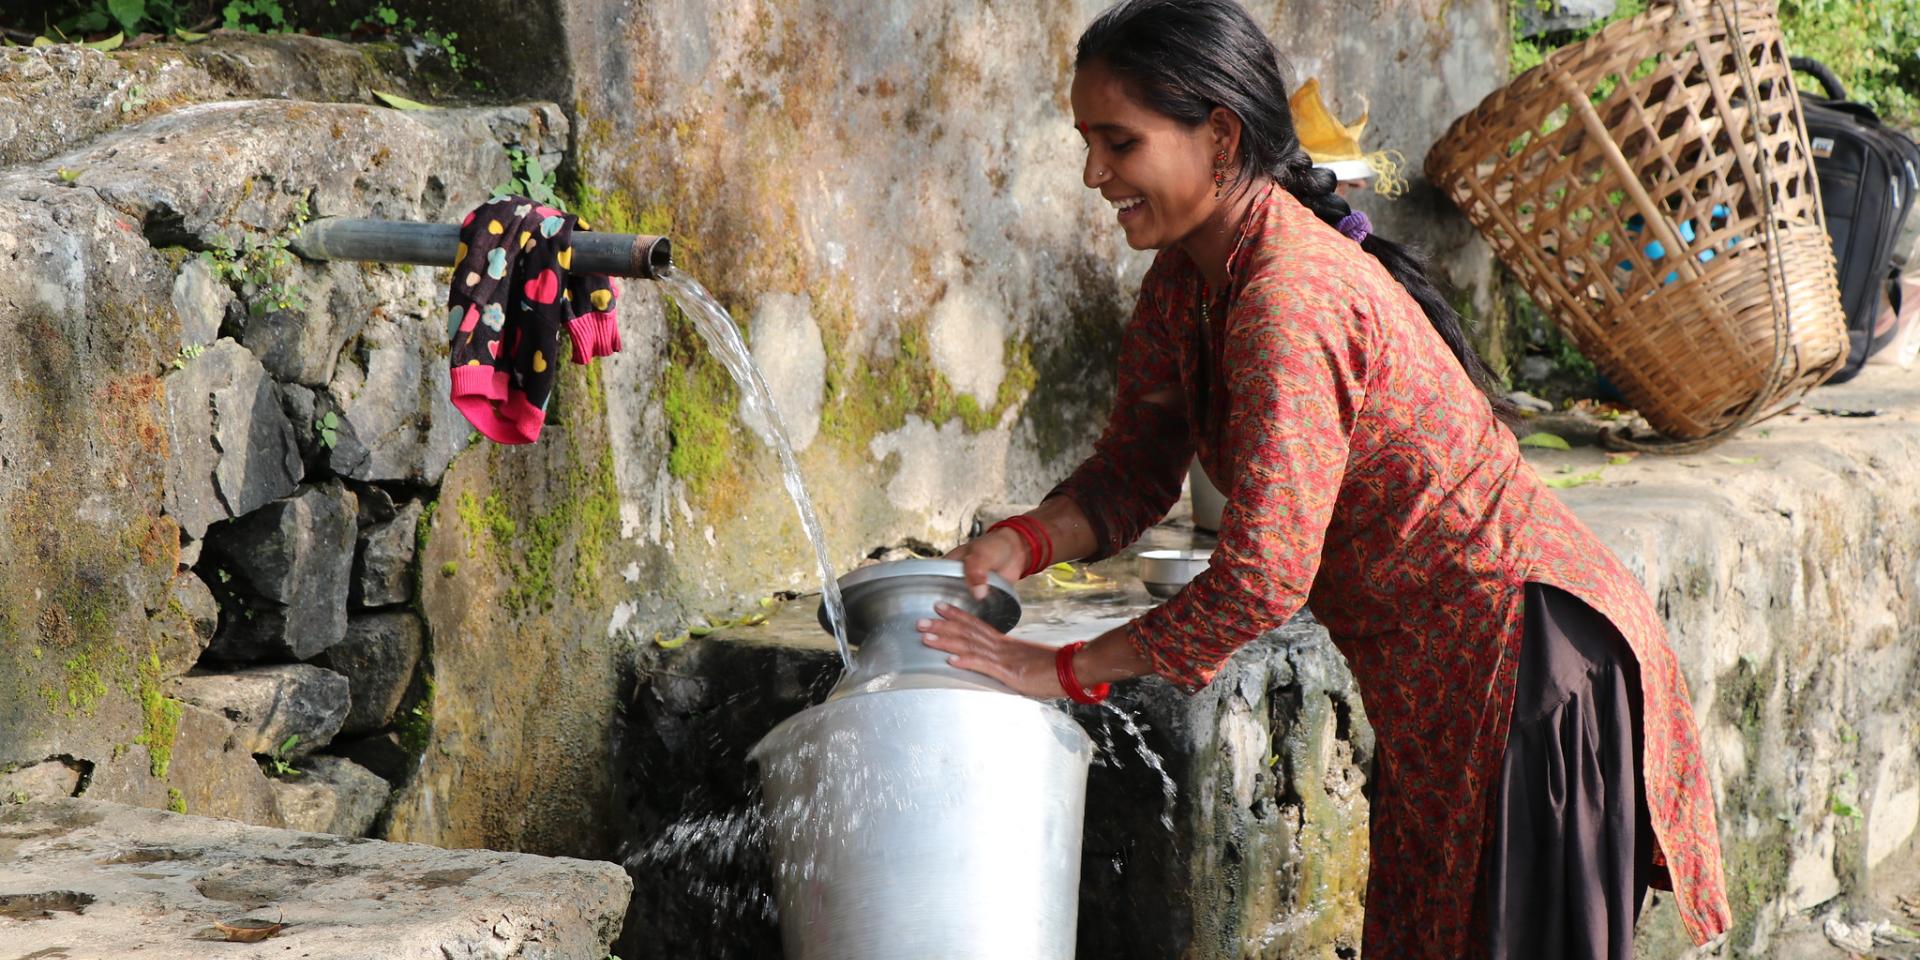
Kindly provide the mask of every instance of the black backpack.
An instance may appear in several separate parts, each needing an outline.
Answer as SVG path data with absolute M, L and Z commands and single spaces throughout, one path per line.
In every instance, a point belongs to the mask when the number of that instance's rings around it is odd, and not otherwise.
M 1876 331 L 1884 297 L 1891 297 L 1896 313 L 1899 307 L 1898 269 L 1895 265 L 1896 242 L 1920 192 L 1920 146 L 1903 134 L 1884 126 L 1871 107 L 1847 100 L 1845 88 L 1829 67 L 1811 58 L 1792 57 L 1791 68 L 1818 79 L 1828 95 L 1824 98 L 1802 93 L 1801 100 L 1827 225 L 1833 244 L 1850 345 L 1847 361 L 1828 382 L 1838 383 L 1855 377 L 1869 356 L 1890 341 L 1897 330 Z

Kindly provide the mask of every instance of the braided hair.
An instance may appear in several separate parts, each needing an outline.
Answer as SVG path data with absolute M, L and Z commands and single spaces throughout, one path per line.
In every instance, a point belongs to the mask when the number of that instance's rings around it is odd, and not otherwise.
M 1242 122 L 1239 158 L 1231 180 L 1235 189 L 1267 175 L 1321 219 L 1336 226 L 1353 211 L 1336 192 L 1337 179 L 1331 171 L 1316 167 L 1298 140 L 1278 51 L 1262 30 L 1235 0 L 1122 0 L 1098 16 L 1077 41 L 1076 70 L 1096 61 L 1114 72 L 1150 108 L 1192 128 L 1205 123 L 1216 106 L 1232 111 Z M 1509 409 L 1497 391 L 1495 376 L 1467 338 L 1461 318 L 1431 280 L 1424 258 L 1409 248 L 1370 232 L 1361 243 L 1410 294 L 1476 386 L 1491 398 L 1497 412 Z

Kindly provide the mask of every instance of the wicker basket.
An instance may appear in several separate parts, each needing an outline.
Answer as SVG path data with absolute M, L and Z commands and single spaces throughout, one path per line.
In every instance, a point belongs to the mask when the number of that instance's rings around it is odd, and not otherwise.
M 1657 430 L 1672 438 L 1696 439 L 1725 434 L 1796 398 L 1831 374 L 1846 357 L 1847 343 L 1835 272 L 1799 105 L 1772 0 L 1674 0 L 1556 52 L 1455 122 L 1426 159 L 1429 180 L 1455 201 L 1535 299 Z M 1751 115 L 1757 101 L 1761 132 L 1758 143 Z

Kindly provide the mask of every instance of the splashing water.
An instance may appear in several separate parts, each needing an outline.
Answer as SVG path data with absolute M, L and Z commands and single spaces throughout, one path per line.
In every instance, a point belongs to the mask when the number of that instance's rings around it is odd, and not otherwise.
M 1177 789 L 1160 756 L 1147 745 L 1144 736 L 1144 728 L 1128 713 L 1109 700 L 1101 705 L 1118 720 L 1121 728 L 1132 740 L 1135 751 L 1140 758 L 1159 778 L 1164 799 L 1164 806 L 1159 819 L 1161 823 L 1171 834 L 1174 830 L 1173 814 L 1175 809 Z M 1108 739 L 1105 745 L 1112 750 L 1113 741 Z
M 824 603 L 844 668 L 851 669 L 852 661 L 845 625 L 845 609 L 826 546 L 823 530 L 806 492 L 787 431 L 769 389 L 741 337 L 731 316 L 698 281 L 670 266 L 660 271 L 658 278 L 688 316 L 714 356 L 718 358 L 740 388 L 745 407 L 767 425 L 767 438 L 780 460 L 785 488 L 793 501 L 816 556 L 823 589 Z

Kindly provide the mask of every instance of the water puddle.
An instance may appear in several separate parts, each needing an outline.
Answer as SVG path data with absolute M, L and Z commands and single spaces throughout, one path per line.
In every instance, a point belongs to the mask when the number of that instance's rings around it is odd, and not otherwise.
M 693 320 L 695 328 L 738 385 L 746 407 L 768 425 L 768 436 L 782 466 L 784 485 L 796 507 L 815 554 L 822 583 L 824 601 L 844 668 L 851 669 L 852 663 L 845 625 L 845 610 L 821 526 L 807 494 L 785 426 L 770 391 L 744 343 L 731 316 L 698 281 L 671 266 L 660 271 L 658 278 L 687 316 Z

